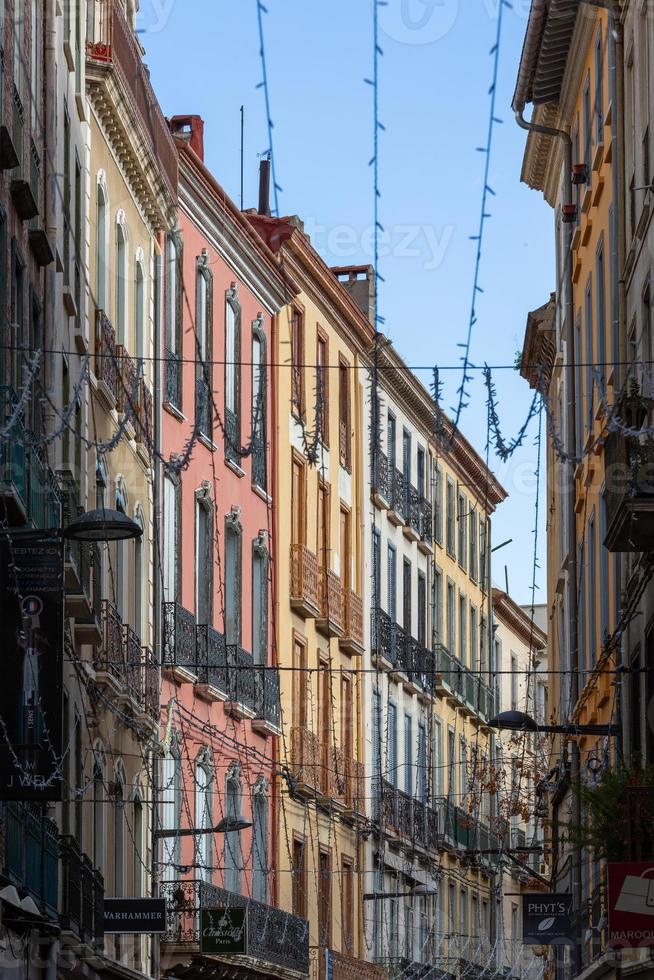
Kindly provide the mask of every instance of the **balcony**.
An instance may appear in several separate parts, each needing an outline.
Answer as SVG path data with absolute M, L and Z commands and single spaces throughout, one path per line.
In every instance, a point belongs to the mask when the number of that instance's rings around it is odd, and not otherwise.
M 252 724 L 253 729 L 263 735 L 279 735 L 281 731 L 281 713 L 279 672 L 276 667 L 263 667 L 259 666 L 254 668 L 255 691 L 254 704 L 254 718 Z
M 290 599 L 292 608 L 304 618 L 314 618 L 318 616 L 320 609 L 320 601 L 318 567 L 316 555 L 303 545 L 294 543 L 291 547 L 291 580 L 290 584 L 291 592 Z
M 396 468 L 389 468 L 389 491 L 390 497 L 389 501 L 388 516 L 389 520 L 396 526 L 404 525 L 406 521 L 406 504 L 407 500 L 406 485 L 404 474 Z
M 104 883 L 102 875 L 93 866 L 89 857 L 82 853 L 75 838 L 69 836 L 59 838 L 62 876 L 62 897 L 60 917 L 60 924 L 63 931 L 71 933 L 75 938 L 89 944 L 102 941 L 104 933 L 103 913 L 104 893 Z
M 96 645 L 102 641 L 103 634 L 102 627 L 102 562 L 100 548 L 97 543 L 80 544 L 80 560 L 82 564 L 81 579 L 83 589 L 87 573 L 86 564 L 88 560 L 89 593 L 74 599 L 79 605 L 74 624 L 75 635 L 79 642 Z M 85 608 L 87 601 L 90 605 L 86 613 Z
M 101 104 L 108 123 L 112 122 L 119 131 L 129 131 L 133 126 L 140 134 L 140 146 L 129 153 L 127 140 L 125 150 L 139 166 L 140 171 L 147 174 L 151 196 L 166 192 L 168 197 L 175 196 L 177 185 L 178 161 L 175 146 L 151 85 L 148 71 L 142 60 L 139 44 L 126 19 L 121 0 L 104 0 L 96 12 L 86 45 L 86 73 L 92 96 Z M 150 219 L 155 220 L 157 210 L 152 202 Z M 150 176 L 151 168 L 157 172 Z
M 124 416 L 127 421 L 134 424 L 138 405 L 139 383 L 136 364 L 124 345 L 116 345 L 117 369 L 116 404 L 118 412 Z
M 252 484 L 265 492 L 267 488 L 267 468 L 266 447 L 264 439 L 258 434 L 252 436 L 251 448 L 252 470 Z
M 210 701 L 226 701 L 228 688 L 227 655 L 224 635 L 214 628 L 208 625 L 196 625 L 196 665 L 197 684 L 196 689 L 203 698 Z
M 182 364 L 180 356 L 166 347 L 165 351 L 164 374 L 164 403 L 180 411 L 182 406 Z
M 153 443 L 153 396 L 144 377 L 140 379 L 138 394 L 138 401 L 136 411 L 136 440 L 137 444 L 142 445 L 149 454 Z
M 404 507 L 405 523 L 403 530 L 405 537 L 412 542 L 420 540 L 422 527 L 421 502 L 421 498 L 416 488 L 405 480 L 405 503 Z
M 255 714 L 255 676 L 254 661 L 252 655 L 237 644 L 227 644 L 227 697 L 224 709 L 236 719 L 253 719 Z
M 115 605 L 107 599 L 102 601 L 102 618 L 101 622 L 102 638 L 100 647 L 96 650 L 93 664 L 96 674 L 96 681 L 109 687 L 118 695 L 122 688 L 125 668 L 124 649 L 124 628 L 121 617 Z
M 377 791 L 376 810 L 377 822 L 397 836 L 428 850 L 437 850 L 441 844 L 441 836 L 444 830 L 440 826 L 439 812 L 421 801 L 399 790 L 386 780 L 382 779 L 381 786 Z
M 224 427 L 225 455 L 226 459 L 235 465 L 240 467 L 241 455 L 240 420 L 238 415 L 230 409 L 225 406 L 224 419 Z
M 180 963 L 187 963 L 191 953 L 197 956 L 199 952 L 200 909 L 244 908 L 246 912 L 247 951 L 245 956 L 234 954 L 225 955 L 224 959 L 229 963 L 234 977 L 240 980 L 252 975 L 252 961 L 267 974 L 281 974 L 284 970 L 300 975 L 307 975 L 309 970 L 309 925 L 307 921 L 277 908 L 231 892 L 208 883 L 194 880 L 161 883 L 160 889 L 167 905 L 167 932 L 161 937 L 166 963 L 172 968 L 178 955 Z
M 474 673 L 464 666 L 456 656 L 441 643 L 436 650 L 435 673 L 435 689 L 452 700 L 453 704 L 482 725 L 491 718 L 495 710 L 495 698 L 494 693 L 478 674 Z
M 419 502 L 419 534 L 418 547 L 421 552 L 427 555 L 433 554 L 433 510 L 432 503 L 422 496 Z
M 360 656 L 364 654 L 364 636 L 363 603 L 361 597 L 351 589 L 347 589 L 344 594 L 344 632 L 339 641 L 340 650 L 351 655 Z
M 351 469 L 351 440 L 348 421 L 341 419 L 339 422 L 339 460 L 340 466 L 349 472 Z
M 327 637 L 342 637 L 344 630 L 343 592 L 339 576 L 332 571 L 321 566 L 319 573 L 320 597 L 320 610 L 316 622 L 316 628 Z
M 187 610 L 177 602 L 163 602 L 163 668 L 171 671 L 174 678 L 180 683 L 188 682 L 195 683 L 197 679 L 196 624 L 194 614 Z
M 12 802 L 4 805 L 3 809 L 5 828 L 4 875 L 21 891 L 25 891 L 34 901 L 42 914 L 51 918 L 57 918 L 58 894 L 58 829 L 54 821 L 42 816 L 36 804 Z
M 319 792 L 321 787 L 320 746 L 319 738 L 305 727 L 298 726 L 291 728 L 291 772 L 295 790 L 299 795 L 312 796 Z
M 334 980 L 386 980 L 387 973 L 383 967 L 331 949 L 327 951 L 329 959 L 329 976 Z
M 118 390 L 117 351 L 116 336 L 114 327 L 106 314 L 102 309 L 96 309 L 95 338 L 95 368 L 98 386 L 110 408 L 115 408 Z
M 371 631 L 372 635 L 372 653 L 381 666 L 389 670 L 394 668 L 396 663 L 395 632 L 395 625 L 388 614 L 379 608 L 373 612 Z
M 605 443 L 606 503 L 606 521 L 607 531 L 604 544 L 610 552 L 641 552 L 654 550 L 654 442 L 637 436 L 624 435 L 621 431 L 610 432 Z
M 380 449 L 376 448 L 373 450 L 372 481 L 372 497 L 373 501 L 378 508 L 384 510 L 389 508 L 390 500 L 391 496 L 389 486 L 389 470 L 387 457 Z
M 196 378 L 195 405 L 195 423 L 197 432 L 210 441 L 212 440 L 213 427 L 212 422 L 213 415 L 210 386 L 203 376 L 202 378 Z

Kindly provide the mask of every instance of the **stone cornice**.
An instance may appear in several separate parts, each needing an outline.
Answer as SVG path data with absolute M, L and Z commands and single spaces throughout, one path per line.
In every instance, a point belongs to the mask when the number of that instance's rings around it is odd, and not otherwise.
M 298 287 L 291 276 L 282 268 L 278 259 L 233 202 L 190 146 L 184 140 L 176 140 L 180 158 L 180 207 L 208 239 L 217 252 L 229 265 L 270 314 L 275 314 L 298 294 Z
M 528 314 L 525 336 L 521 358 L 520 374 L 529 384 L 531 388 L 545 393 L 548 391 L 556 354 L 556 327 L 555 323 L 556 311 L 555 306 L 556 302 L 555 294 L 552 294 L 550 300 L 539 309 Z
M 528 646 L 534 651 L 541 650 L 547 647 L 547 636 L 512 598 L 506 592 L 493 587 L 492 594 L 494 617 L 499 620 Z

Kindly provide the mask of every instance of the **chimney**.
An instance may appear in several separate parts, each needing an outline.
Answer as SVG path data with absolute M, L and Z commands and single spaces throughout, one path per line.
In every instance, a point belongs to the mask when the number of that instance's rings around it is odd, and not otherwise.
M 204 162 L 204 120 L 198 115 L 178 115 L 170 118 L 169 125 L 172 135 L 186 140 L 199 158 Z
M 271 166 L 270 157 L 261 160 L 260 164 L 259 185 L 259 196 L 258 213 L 263 216 L 270 217 L 270 180 Z
M 341 284 L 366 316 L 373 327 L 375 323 L 374 282 L 374 268 L 369 265 L 331 267 L 332 271 Z

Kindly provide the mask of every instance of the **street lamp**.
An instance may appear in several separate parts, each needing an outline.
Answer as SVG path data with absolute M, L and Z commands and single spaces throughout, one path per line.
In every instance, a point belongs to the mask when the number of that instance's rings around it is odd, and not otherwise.
M 25 540 L 37 540 L 47 537 L 55 537 L 80 542 L 101 542 L 122 541 L 140 538 L 143 532 L 139 524 L 127 515 L 119 511 L 106 508 L 99 508 L 82 514 L 64 528 L 43 529 L 24 527 L 1 528 L 0 533 L 12 539 Z
M 223 818 L 215 827 L 194 829 L 193 828 L 173 829 L 162 829 L 153 831 L 155 839 L 175 837 L 197 836 L 216 833 L 221 834 L 225 834 L 231 832 L 239 832 L 250 828 L 253 826 L 252 822 L 242 817 L 235 818 Z
M 547 734 L 565 734 L 573 736 L 590 735 L 618 736 L 620 732 L 620 726 L 613 724 L 595 724 L 543 725 L 539 724 L 530 716 L 523 712 L 513 710 L 500 713 L 488 722 L 488 726 L 500 730 L 518 731 Z
M 411 896 L 412 897 L 427 897 L 437 895 L 437 889 L 432 885 L 427 885 L 421 884 L 408 891 L 391 893 L 385 892 L 377 892 L 367 893 L 363 895 L 363 901 L 382 899 L 394 898 Z

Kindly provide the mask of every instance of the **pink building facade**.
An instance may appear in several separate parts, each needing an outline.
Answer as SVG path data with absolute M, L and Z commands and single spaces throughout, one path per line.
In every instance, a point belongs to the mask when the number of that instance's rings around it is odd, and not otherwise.
M 275 657 L 271 564 L 273 553 L 272 493 L 273 480 L 271 338 L 275 315 L 287 301 L 290 290 L 274 257 L 206 168 L 203 161 L 203 123 L 198 117 L 176 117 L 170 122 L 180 155 L 179 230 L 167 240 L 164 254 L 162 451 L 163 455 L 161 568 L 163 603 L 162 757 L 159 768 L 160 891 L 183 910 L 162 946 L 163 967 L 174 966 L 176 944 L 199 932 L 199 907 L 242 907 L 257 920 L 259 971 L 265 975 L 267 962 L 277 970 L 284 965 L 291 917 L 276 909 L 274 841 L 278 838 L 275 763 L 280 727 L 279 679 Z M 289 961 L 290 975 L 303 972 L 301 959 Z M 210 833 L 178 834 L 189 828 Z

